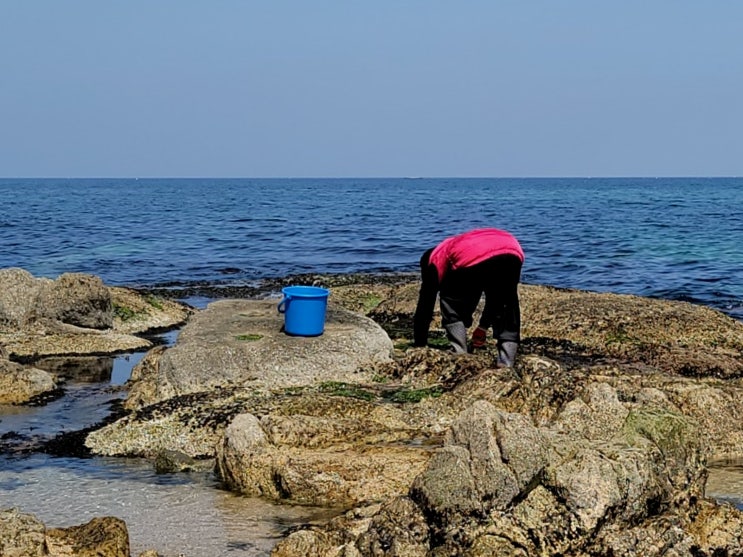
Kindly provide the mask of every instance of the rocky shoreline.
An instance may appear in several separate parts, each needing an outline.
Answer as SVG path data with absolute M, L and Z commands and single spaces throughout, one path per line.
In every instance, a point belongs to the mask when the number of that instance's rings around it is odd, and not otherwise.
M 0 270 L 0 379 L 22 385 L 33 396 L 56 387 L 55 376 L 44 377 L 28 362 L 41 355 L 76 355 L 130 350 L 146 331 L 186 323 L 175 347 L 153 346 L 132 374 L 122 417 L 80 437 L 92 454 L 148 457 L 159 470 L 173 472 L 212 465 L 230 490 L 279 502 L 319 505 L 342 510 L 334 520 L 294 531 L 276 545 L 273 556 L 465 555 L 649 555 L 703 556 L 743 554 L 743 512 L 704 497 L 708 462 L 743 457 L 743 324 L 713 310 L 685 303 L 521 284 L 523 342 L 514 368 L 496 369 L 493 341 L 479 353 L 458 358 L 444 350 L 443 332 L 435 324 L 429 348 L 413 348 L 409 340 L 418 287 L 415 275 L 303 275 L 240 288 L 136 291 L 106 287 L 96 277 L 74 276 L 47 282 L 19 270 Z M 285 336 L 271 295 L 290 283 L 328 286 L 331 292 L 326 332 L 319 338 L 303 339 Z M 6 544 L 44 530 L 16 511 L 5 511 L 0 520 L 0 549 Z M 198 312 L 172 300 L 192 295 L 225 298 Z M 34 555 L 83 554 L 55 552 L 48 533 Z M 128 555 L 128 549 L 117 543 L 99 555 Z M 24 403 L 21 394 L 4 403 Z

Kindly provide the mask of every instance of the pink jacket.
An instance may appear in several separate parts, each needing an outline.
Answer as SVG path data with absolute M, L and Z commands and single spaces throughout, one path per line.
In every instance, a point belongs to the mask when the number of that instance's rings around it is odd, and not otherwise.
M 473 230 L 444 240 L 432 251 L 429 262 L 436 267 L 440 283 L 448 271 L 469 267 L 495 256 L 507 254 L 516 255 L 523 263 L 524 259 L 523 250 L 515 237 L 505 231 L 493 228 L 485 228 Z

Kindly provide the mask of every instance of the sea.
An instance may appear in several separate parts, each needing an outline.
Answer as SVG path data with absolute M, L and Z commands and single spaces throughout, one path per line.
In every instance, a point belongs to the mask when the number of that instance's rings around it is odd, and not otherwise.
M 98 274 L 107 284 L 137 286 L 182 285 L 197 283 L 245 285 L 257 280 L 304 273 L 393 272 L 416 271 L 421 252 L 447 237 L 473 228 L 494 227 L 508 230 L 518 238 L 526 254 L 522 282 L 689 301 L 715 308 L 743 320 L 743 178 L 447 178 L 311 179 L 0 179 L 0 267 L 22 267 L 36 276 L 55 277 L 67 271 Z
M 99 275 L 106 284 L 137 287 L 252 286 L 265 280 L 305 274 L 417 272 L 421 252 L 447 237 L 480 226 L 506 229 L 518 238 L 526 254 L 522 277 L 523 283 L 687 301 L 708 306 L 743 321 L 743 178 L 597 178 L 153 179 L 63 179 L 0 179 L 0 268 L 20 267 L 37 276 L 53 278 L 70 271 Z M 13 507 L 35 515 L 49 527 L 78 525 L 97 516 L 118 516 L 126 521 L 134 555 L 151 547 L 168 557 L 266 557 L 278 539 L 295 525 L 327 518 L 327 510 L 273 504 L 223 491 L 212 472 L 157 475 L 148 462 L 138 459 L 78 458 L 17 449 L 40 439 L 87 427 L 106 416 L 110 404 L 119 399 L 132 368 L 144 355 L 140 352 L 95 361 L 93 378 L 85 371 L 64 383 L 65 396 L 40 407 L 0 407 L 0 447 L 12 447 L 0 453 L 0 510 Z M 732 463 L 711 473 L 707 494 L 743 507 L 743 463 Z M 178 331 L 167 333 L 164 344 L 175 343 Z

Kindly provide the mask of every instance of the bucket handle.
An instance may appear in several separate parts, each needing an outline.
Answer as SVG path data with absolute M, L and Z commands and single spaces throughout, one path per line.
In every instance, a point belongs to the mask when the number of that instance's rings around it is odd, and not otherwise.
M 284 297 L 279 304 L 278 303 L 277 309 L 279 313 L 284 314 L 286 311 L 286 305 L 289 301 L 290 300 L 290 296 L 284 293 Z

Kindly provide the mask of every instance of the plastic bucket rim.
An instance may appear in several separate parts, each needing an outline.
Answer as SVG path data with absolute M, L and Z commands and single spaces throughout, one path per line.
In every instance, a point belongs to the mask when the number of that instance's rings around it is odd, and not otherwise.
M 290 286 L 282 288 L 282 295 L 289 297 L 327 297 L 330 292 L 328 289 L 320 287 L 310 286 L 303 286 Z

